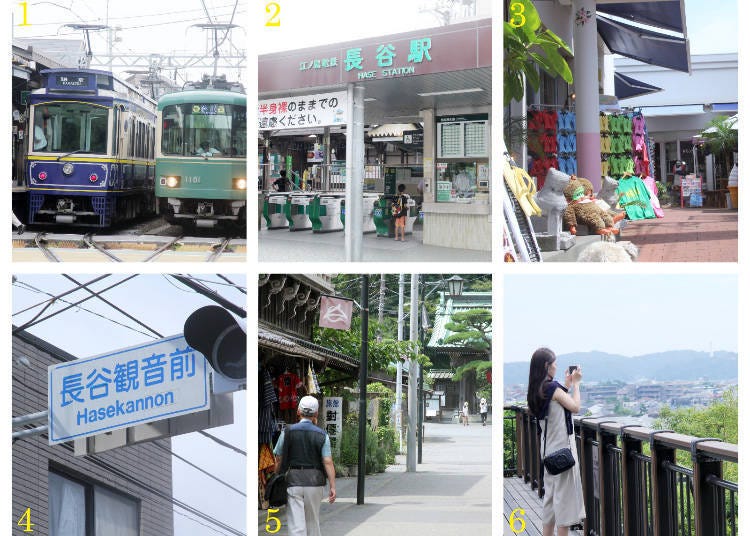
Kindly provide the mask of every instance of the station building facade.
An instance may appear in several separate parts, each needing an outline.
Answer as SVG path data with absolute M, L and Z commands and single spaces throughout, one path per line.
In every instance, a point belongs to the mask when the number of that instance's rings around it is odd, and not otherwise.
M 324 148 L 316 158 L 324 172 L 318 184 L 325 189 L 345 182 L 340 177 L 347 164 L 345 119 L 338 125 L 317 126 L 306 98 L 304 114 L 297 113 L 291 125 L 285 119 L 268 118 L 269 107 L 279 102 L 287 102 L 299 107 L 294 97 L 331 95 L 359 85 L 364 88 L 364 122 L 366 135 L 361 139 L 350 140 L 365 156 L 364 191 L 384 193 L 385 166 L 395 169 L 395 182 L 405 184 L 408 193 L 422 202 L 421 209 L 424 215 L 423 240 L 425 244 L 490 251 L 491 222 L 492 70 L 492 19 L 483 19 L 428 29 L 298 50 L 262 55 L 258 59 L 259 99 L 259 186 L 266 189 L 282 167 L 304 168 L 306 155 L 315 153 L 315 143 Z M 319 107 L 320 98 L 313 99 Z

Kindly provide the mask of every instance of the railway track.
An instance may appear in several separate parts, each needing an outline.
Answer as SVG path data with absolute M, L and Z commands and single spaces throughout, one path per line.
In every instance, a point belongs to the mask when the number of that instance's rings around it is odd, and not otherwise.
M 38 233 L 34 238 L 34 242 L 38 248 L 50 262 L 62 262 L 48 247 L 46 241 L 46 233 Z
M 13 261 L 28 262 L 46 261 L 51 262 L 103 262 L 242 262 L 246 260 L 246 240 L 242 238 L 224 237 L 200 237 L 179 235 L 174 237 L 151 235 L 98 235 L 93 233 L 81 234 L 54 234 L 46 232 L 28 233 L 13 239 Z

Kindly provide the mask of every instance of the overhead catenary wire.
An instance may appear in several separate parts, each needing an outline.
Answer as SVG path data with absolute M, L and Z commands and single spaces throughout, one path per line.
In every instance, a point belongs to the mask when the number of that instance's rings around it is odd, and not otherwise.
M 246 452 L 231 444 L 222 440 L 219 438 L 202 430 L 197 431 L 202 435 L 203 435 L 219 444 L 244 456 L 248 456 Z
M 220 479 L 206 470 L 202 468 L 166 447 L 158 443 L 154 443 L 154 446 L 170 453 L 174 457 L 180 460 L 225 486 L 243 496 L 243 497 L 247 497 L 246 493 L 242 491 L 228 483 Z

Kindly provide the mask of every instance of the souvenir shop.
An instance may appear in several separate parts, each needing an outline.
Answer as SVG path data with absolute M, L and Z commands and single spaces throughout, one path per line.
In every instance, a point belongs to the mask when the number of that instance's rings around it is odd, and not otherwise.
M 318 314 L 321 294 L 333 294 L 333 290 L 325 276 L 275 274 L 259 276 L 258 377 L 258 443 L 259 507 L 264 508 L 263 500 L 266 482 L 274 470 L 273 446 L 284 427 L 297 422 L 297 406 L 302 396 L 311 395 L 321 399 L 321 387 L 317 376 L 325 370 L 333 369 L 354 377 L 358 374 L 359 364 L 357 360 L 316 344 L 312 342 L 312 329 Z
M 615 234 L 619 233 L 618 221 L 662 218 L 664 214 L 659 202 L 656 182 L 653 177 L 654 147 L 649 139 L 645 117 L 638 111 L 628 110 L 610 113 L 601 112 L 599 117 L 600 135 L 601 187 L 597 193 L 588 179 L 577 177 L 578 165 L 576 157 L 576 117 L 574 111 L 554 106 L 534 106 L 529 107 L 527 118 L 528 150 L 529 157 L 525 168 L 506 154 L 503 164 L 506 191 L 503 241 L 506 261 L 541 261 L 541 250 L 537 236 L 541 231 L 546 235 L 569 231 L 574 234 L 584 227 L 584 233 Z M 591 204 L 585 210 L 602 216 L 603 226 L 596 227 L 588 224 L 588 220 L 570 214 L 578 214 L 584 204 Z M 555 210 L 562 221 L 555 226 L 547 216 Z M 555 178 L 555 184 L 545 184 L 549 177 Z M 559 240 L 555 240 L 553 249 L 559 249 Z

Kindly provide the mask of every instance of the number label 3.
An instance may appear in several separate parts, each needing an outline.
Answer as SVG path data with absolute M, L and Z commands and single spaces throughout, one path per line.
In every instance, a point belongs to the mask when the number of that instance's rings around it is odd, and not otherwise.
M 510 24 L 512 27 L 517 28 L 524 26 L 526 23 L 526 18 L 523 14 L 525 11 L 525 6 L 519 2 L 515 2 L 510 5 L 510 9 L 513 16 L 511 17 Z
M 27 508 L 24 513 L 18 521 L 17 525 L 24 528 L 23 532 L 34 532 L 32 528 L 35 525 L 31 521 L 31 509 Z
M 515 534 L 519 534 L 525 531 L 526 526 L 526 522 L 523 517 L 526 511 L 520 508 L 517 508 L 512 511 L 509 521 L 511 531 Z
M 269 17 L 264 26 L 271 27 L 280 27 L 280 18 L 279 18 L 281 7 L 277 2 L 271 2 L 265 5 L 265 10 Z

